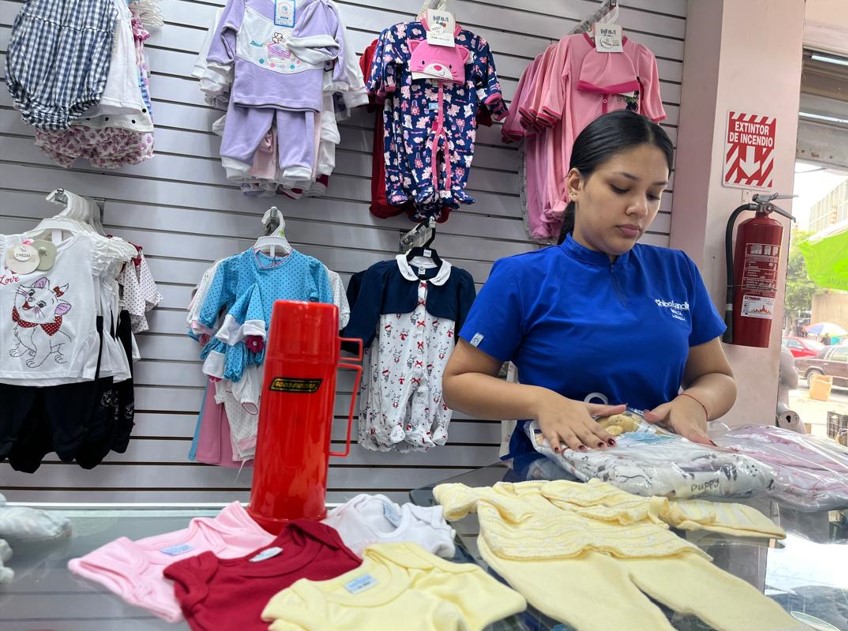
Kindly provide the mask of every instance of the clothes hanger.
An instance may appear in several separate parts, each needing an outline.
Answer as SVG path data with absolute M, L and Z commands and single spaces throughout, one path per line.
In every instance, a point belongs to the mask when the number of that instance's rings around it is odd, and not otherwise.
M 137 256 L 138 252 L 133 245 L 119 238 L 107 238 L 103 233 L 98 231 L 95 225 L 102 229 L 99 219 L 99 206 L 93 201 L 61 188 L 57 188 L 48 195 L 45 200 L 58 204 L 65 204 L 65 208 L 58 214 L 50 218 L 43 219 L 31 230 L 25 234 L 32 239 L 50 232 L 53 237 L 54 245 L 58 245 L 61 237 L 65 238 L 63 233 L 67 233 L 71 236 L 82 233 L 105 239 L 108 243 L 108 249 L 113 257 L 126 262 Z M 93 220 L 93 213 L 97 213 L 97 219 Z M 96 220 L 96 224 L 91 223 Z
M 436 250 L 430 247 L 436 236 L 435 220 L 431 217 L 426 227 L 430 231 L 430 235 L 423 245 L 410 248 L 406 254 L 406 259 L 410 264 L 416 257 L 420 257 L 432 260 L 436 267 L 441 267 L 443 263 Z
M 260 251 L 267 252 L 272 258 L 278 256 L 285 256 L 291 253 L 293 249 L 291 245 L 285 237 L 285 221 L 283 215 L 275 205 L 267 210 L 263 216 L 262 223 L 265 228 L 265 236 L 259 237 L 252 247 L 256 251 Z

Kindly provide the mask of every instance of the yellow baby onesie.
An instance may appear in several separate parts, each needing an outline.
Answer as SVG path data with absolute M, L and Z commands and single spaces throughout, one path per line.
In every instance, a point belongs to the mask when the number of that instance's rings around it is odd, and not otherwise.
M 476 508 L 480 523 L 478 546 L 485 561 L 541 611 L 582 631 L 604 631 L 618 629 L 653 631 L 673 628 L 662 613 L 645 594 L 680 612 L 696 615 L 719 631 L 773 631 L 805 628 L 777 605 L 747 583 L 717 568 L 702 551 L 670 532 L 662 517 L 671 511 L 664 498 L 637 498 L 601 482 L 583 484 L 560 482 L 499 483 L 490 488 L 472 488 L 456 484 L 437 486 L 433 492 L 449 520 L 460 518 Z M 703 505 L 690 516 L 716 519 L 716 511 L 702 515 Z
M 432 555 L 416 544 L 407 543 L 369 545 L 363 552 L 363 564 L 358 568 L 332 580 L 316 582 L 301 580 L 274 596 L 263 611 L 262 620 L 273 623 L 268 628 L 273 631 L 385 631 L 392 628 L 412 631 L 476 630 L 526 609 L 526 602 L 522 596 L 486 573 L 480 567 L 470 563 L 456 564 Z

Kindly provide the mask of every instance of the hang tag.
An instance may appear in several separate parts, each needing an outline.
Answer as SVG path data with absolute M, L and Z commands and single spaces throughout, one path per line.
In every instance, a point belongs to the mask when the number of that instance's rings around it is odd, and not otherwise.
M 33 246 L 26 243 L 22 243 L 9 249 L 6 254 L 6 258 L 5 262 L 7 267 L 14 272 L 20 274 L 28 274 L 33 272 L 38 268 L 40 261 L 38 252 Z
M 194 549 L 193 545 L 186 543 L 184 543 L 160 549 L 160 552 L 170 556 L 176 556 L 181 555 Z
M 377 584 L 378 582 L 371 574 L 365 574 L 345 584 L 345 589 L 352 594 L 357 594 L 370 588 Z
M 426 258 L 432 258 L 432 250 L 428 249 L 425 249 L 423 252 L 423 256 Z
M 429 102 L 428 105 L 428 111 L 438 111 L 439 107 L 439 106 L 438 102 Z
M 250 562 L 260 562 L 274 557 L 278 555 L 283 552 L 283 548 L 279 547 L 271 547 L 261 552 L 250 559 Z
M 393 505 L 388 503 L 383 503 L 383 514 L 385 519 L 396 528 L 400 526 L 401 516 L 397 510 Z
M 40 261 L 37 267 L 38 271 L 45 271 L 51 269 L 56 259 L 56 247 L 48 241 L 42 240 L 34 240 L 32 245 L 37 251 Z
M 454 36 L 456 24 L 454 16 L 450 12 L 428 9 L 426 16 L 428 29 L 427 30 L 427 42 L 433 45 L 451 47 L 455 46 Z
M 595 23 L 595 43 L 597 52 L 618 53 L 623 53 L 623 41 L 622 28 L 620 24 L 609 24 Z
M 419 277 L 420 276 L 424 276 L 426 272 L 427 271 L 425 267 L 421 266 L 420 266 L 418 267 L 417 268 Z
M 292 28 L 295 26 L 296 8 L 296 0 L 275 0 L 275 7 L 274 24 L 278 26 Z

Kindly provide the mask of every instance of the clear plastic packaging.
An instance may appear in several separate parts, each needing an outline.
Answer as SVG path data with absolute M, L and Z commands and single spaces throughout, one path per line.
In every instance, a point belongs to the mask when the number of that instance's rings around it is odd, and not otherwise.
M 748 425 L 729 429 L 720 424 L 710 428 L 710 435 L 724 452 L 748 456 L 769 465 L 775 473 L 774 484 L 765 491 L 771 498 L 800 510 L 819 510 L 840 509 L 848 507 L 848 449 L 832 440 L 810 436 L 771 426 Z
M 625 491 L 642 496 L 660 496 L 680 499 L 698 497 L 749 497 L 763 492 L 773 484 L 774 474 L 771 467 L 745 455 L 728 451 L 722 451 L 697 444 L 645 422 L 637 412 L 630 411 L 626 414 L 635 419 L 635 430 L 619 434 L 616 438 L 617 445 L 613 448 L 578 451 L 566 449 L 560 454 L 554 452 L 535 421 L 524 426 L 536 450 L 582 481 L 597 479 L 611 484 Z

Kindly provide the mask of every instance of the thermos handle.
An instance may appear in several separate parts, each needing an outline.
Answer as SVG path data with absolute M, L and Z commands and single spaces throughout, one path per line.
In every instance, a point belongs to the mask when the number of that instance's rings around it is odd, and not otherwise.
M 345 444 L 345 448 L 343 452 L 335 452 L 331 450 L 329 456 L 344 457 L 350 454 L 352 428 L 354 412 L 357 398 L 360 387 L 362 374 L 362 366 L 348 363 L 341 362 L 337 365 L 337 369 L 345 369 L 354 370 L 356 373 L 349 410 Z M 358 354 L 355 359 L 361 361 L 362 359 L 362 340 L 357 338 L 340 338 L 344 342 L 349 342 L 357 344 L 358 350 Z

